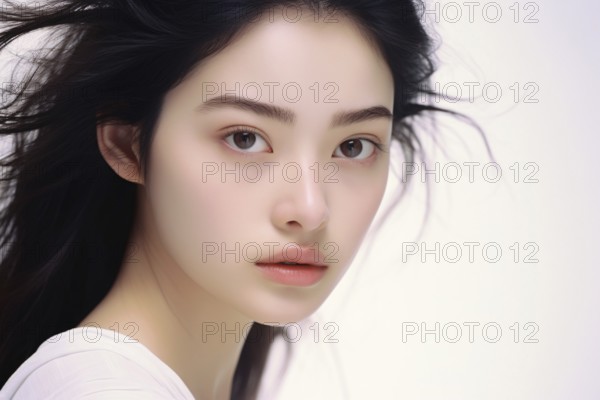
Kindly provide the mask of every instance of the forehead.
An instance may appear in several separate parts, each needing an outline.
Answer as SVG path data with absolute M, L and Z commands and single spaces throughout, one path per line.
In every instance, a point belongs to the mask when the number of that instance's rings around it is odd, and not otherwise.
M 202 61 L 185 81 L 196 92 L 208 83 L 228 91 L 243 91 L 245 87 L 254 99 L 258 90 L 262 90 L 264 95 L 259 101 L 269 100 L 269 90 L 273 91 L 275 103 L 286 103 L 281 97 L 283 88 L 293 86 L 289 93 L 295 96 L 299 87 L 302 92 L 299 104 L 322 103 L 327 94 L 330 100 L 337 100 L 333 104 L 359 107 L 382 103 L 391 108 L 393 104 L 393 78 L 388 66 L 373 43 L 366 39 L 353 21 L 340 15 L 335 15 L 333 21 L 316 20 L 306 10 L 299 21 L 292 22 L 283 18 L 281 12 L 276 11 L 270 16 L 265 15 L 256 22 L 252 22 L 225 48 Z

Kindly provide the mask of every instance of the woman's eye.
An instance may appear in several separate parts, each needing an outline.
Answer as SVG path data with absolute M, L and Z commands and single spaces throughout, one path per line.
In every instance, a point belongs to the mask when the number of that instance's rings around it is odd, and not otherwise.
M 381 149 L 380 145 L 368 139 L 352 139 L 344 142 L 338 147 L 334 153 L 334 156 L 360 160 L 365 159 L 369 157 L 375 152 L 377 148 Z
M 263 152 L 270 149 L 269 145 L 266 142 L 258 133 L 248 129 L 238 129 L 228 134 L 224 139 L 230 146 L 237 150 L 242 150 L 245 152 Z

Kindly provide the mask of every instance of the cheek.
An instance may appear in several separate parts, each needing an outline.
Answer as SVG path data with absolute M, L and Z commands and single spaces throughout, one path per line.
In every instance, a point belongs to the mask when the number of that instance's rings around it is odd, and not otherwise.
M 332 235 L 338 242 L 341 252 L 350 258 L 355 255 L 378 209 L 384 194 L 387 182 L 388 170 L 384 160 L 380 166 L 363 174 L 350 173 L 343 177 L 343 184 L 333 188 L 330 194 L 332 199 L 331 205 L 336 208 L 331 211 L 335 218 Z
M 164 239 L 176 237 L 180 240 L 198 245 L 203 241 L 222 240 L 222 234 L 231 231 L 233 222 L 241 207 L 234 207 L 236 201 L 241 201 L 238 187 L 224 183 L 214 176 L 207 175 L 211 166 L 221 164 L 214 161 L 215 157 L 212 149 L 202 143 L 197 136 L 197 132 L 189 131 L 187 127 L 174 124 L 168 129 L 157 132 L 152 148 L 152 173 L 151 180 L 147 185 L 158 226 L 165 230 L 164 234 L 174 235 Z
M 233 176 L 227 176 L 224 182 L 220 175 L 206 175 L 213 163 L 220 167 L 222 163 L 213 161 L 204 162 L 200 160 L 215 160 L 211 150 L 185 140 L 168 140 L 168 133 L 161 137 L 157 136 L 153 148 L 151 174 L 147 187 L 151 213 L 149 217 L 154 221 L 156 234 L 165 251 L 177 265 L 195 276 L 196 281 L 207 271 L 214 271 L 214 263 L 221 259 L 220 253 L 214 254 L 215 249 L 221 249 L 224 243 L 228 250 L 247 237 L 256 227 L 257 217 L 263 209 L 259 209 L 264 200 L 265 190 L 260 190 L 257 184 L 238 183 Z M 222 268 L 234 268 L 226 263 Z M 227 166 L 231 171 L 234 166 Z M 259 222 L 265 222 L 263 217 Z
M 219 236 L 218 229 L 224 224 L 227 214 L 224 203 L 218 200 L 228 193 L 223 193 L 225 185 L 214 184 L 212 186 L 202 183 L 202 162 L 203 156 L 193 144 L 185 141 L 184 134 L 179 137 L 169 131 L 162 132 L 158 131 L 153 145 L 151 159 L 151 173 L 146 186 L 151 214 L 147 218 L 152 219 L 153 226 L 158 239 L 155 244 L 164 246 L 163 250 L 171 257 L 175 263 L 181 266 L 191 262 L 196 265 L 201 259 L 202 243 L 213 241 Z
M 149 200 L 155 221 L 162 239 L 173 240 L 185 240 L 195 234 L 198 226 L 196 222 L 205 208 L 203 203 L 206 199 L 201 198 L 201 177 L 197 175 L 194 163 L 190 161 L 189 156 L 182 148 L 163 143 L 157 140 L 154 147 L 155 151 L 152 156 L 152 175 L 147 185 Z
M 215 264 L 220 258 L 219 252 L 214 256 L 214 252 L 224 241 L 230 249 L 239 234 L 240 217 L 244 211 L 243 203 L 236 206 L 232 203 L 243 201 L 239 185 L 223 183 L 219 180 L 202 181 L 202 160 L 203 155 L 191 148 L 173 143 L 161 143 L 157 141 L 152 157 L 152 172 L 147 186 L 150 215 L 146 217 L 152 220 L 153 231 L 150 236 L 155 236 L 153 248 L 156 254 L 172 263 L 166 270 L 172 279 L 177 281 L 183 287 L 190 283 L 196 283 L 190 290 L 197 290 L 200 286 L 207 291 L 220 296 L 224 294 L 235 295 L 231 288 L 243 287 L 244 274 L 236 273 L 235 264 L 229 263 L 219 264 L 219 268 L 215 268 Z

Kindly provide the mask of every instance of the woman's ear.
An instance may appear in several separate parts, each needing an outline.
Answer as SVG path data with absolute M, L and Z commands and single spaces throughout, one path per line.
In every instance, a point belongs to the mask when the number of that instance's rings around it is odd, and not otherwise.
M 97 125 L 97 140 L 99 149 L 103 157 L 110 167 L 122 178 L 128 181 L 143 185 L 143 178 L 141 173 L 141 169 L 139 153 L 139 131 L 138 127 L 132 125 L 111 123 Z

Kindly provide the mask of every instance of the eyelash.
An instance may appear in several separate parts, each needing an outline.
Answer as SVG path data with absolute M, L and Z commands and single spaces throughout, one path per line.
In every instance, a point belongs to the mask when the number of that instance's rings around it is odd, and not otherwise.
M 381 152 L 386 152 L 385 146 L 382 144 L 369 138 L 359 137 L 355 138 L 349 139 L 344 142 L 352 140 L 365 140 L 371 143 L 375 146 L 376 150 L 374 152 L 375 154 L 365 159 L 357 159 L 358 162 L 362 162 L 366 161 L 370 158 L 375 157 Z M 261 134 L 255 130 L 251 128 L 241 127 L 237 127 L 226 132 L 226 134 L 221 138 L 224 139 L 237 133 L 251 133 L 262 138 Z M 236 150 L 245 153 L 253 153 L 251 152 L 246 152 L 242 150 Z M 353 158 L 347 158 L 345 159 L 353 160 Z

